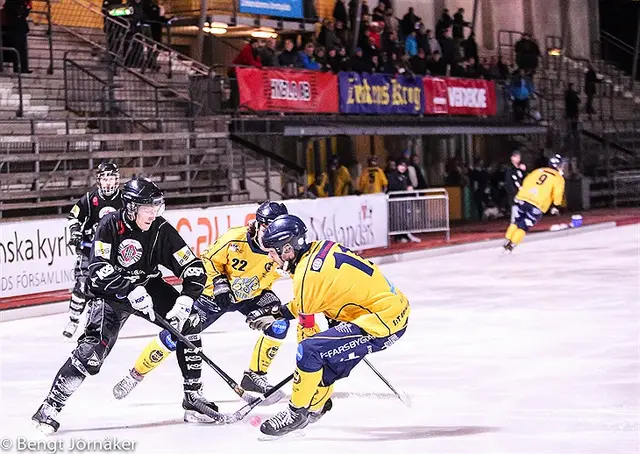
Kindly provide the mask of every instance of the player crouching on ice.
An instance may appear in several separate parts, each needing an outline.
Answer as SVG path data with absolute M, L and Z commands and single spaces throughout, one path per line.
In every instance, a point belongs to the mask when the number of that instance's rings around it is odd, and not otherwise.
M 554 215 L 558 214 L 557 206 L 561 205 L 564 196 L 565 182 L 563 177 L 564 159 L 559 155 L 555 155 L 549 162 L 549 167 L 538 168 L 529 174 L 524 180 L 521 187 L 515 197 L 515 201 L 511 223 L 505 235 L 506 242 L 503 247 L 507 251 L 511 252 L 524 238 L 529 229 L 534 226 L 551 207 L 550 213 Z
M 234 227 L 224 234 L 205 250 L 201 256 L 207 275 L 207 284 L 202 294 L 194 303 L 194 307 L 198 312 L 204 331 L 226 313 L 236 311 L 246 316 L 252 311 L 275 303 L 280 304 L 280 300 L 271 289 L 273 284 L 281 275 L 269 255 L 260 245 L 260 237 L 269 224 L 280 215 L 288 213 L 287 208 L 281 203 L 265 201 L 257 209 L 255 222 L 248 226 Z M 241 386 L 245 391 L 263 394 L 272 388 L 266 378 L 267 371 L 289 329 L 289 321 L 283 320 L 266 327 L 255 346 L 249 368 L 244 373 Z M 115 385 L 113 391 L 115 398 L 121 399 L 127 396 L 147 374 L 155 368 L 177 348 L 168 330 L 164 330 L 145 347 L 128 374 Z M 266 405 L 273 404 L 284 397 L 284 392 L 278 391 L 265 401 Z M 197 368 L 202 360 L 199 356 Z
M 262 241 L 269 254 L 281 269 L 292 274 L 294 297 L 290 303 L 262 308 L 248 314 L 247 321 L 252 329 L 264 329 L 279 320 L 291 320 L 299 316 L 302 326 L 310 327 L 314 325 L 313 314 L 321 313 L 338 324 L 299 343 L 297 351 L 297 367 L 294 374 L 293 389 L 288 408 L 264 422 L 260 428 L 262 433 L 272 436 L 281 436 L 315 422 L 333 406 L 330 399 L 335 381 L 347 377 L 353 368 L 368 354 L 386 349 L 398 340 L 406 331 L 410 307 L 406 296 L 387 280 L 378 267 L 338 243 L 327 241 L 306 242 L 307 227 L 297 216 L 283 215 L 270 224 L 264 233 Z
M 113 347 L 123 326 L 132 314 L 147 318 L 158 326 L 162 326 L 156 318 L 156 314 L 167 319 L 198 348 L 202 346 L 200 338 L 201 325 L 192 306 L 204 288 L 206 277 L 203 265 L 172 226 L 160 216 L 164 210 L 164 200 L 162 191 L 149 179 L 129 180 L 122 192 L 123 208 L 103 217 L 98 226 L 90 253 L 89 274 L 89 290 L 93 297 L 84 331 L 71 355 L 57 373 L 48 395 L 32 419 L 46 435 L 58 430 L 59 424 L 55 419 L 69 398 L 89 375 L 96 375 Z M 185 420 L 201 420 L 217 422 L 220 418 L 216 405 L 202 397 L 201 369 L 192 367 L 199 354 L 186 348 L 182 343 L 177 342 L 178 360 L 184 380 L 184 397 L 182 406 L 185 411 Z M 182 292 L 180 293 L 161 278 L 160 264 L 182 278 Z

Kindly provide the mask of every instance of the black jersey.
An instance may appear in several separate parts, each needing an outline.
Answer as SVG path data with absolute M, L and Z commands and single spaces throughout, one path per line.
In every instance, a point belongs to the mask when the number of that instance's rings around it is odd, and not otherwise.
M 93 296 L 126 302 L 126 296 L 137 286 L 147 284 L 150 280 L 161 277 L 160 264 L 182 279 L 182 294 L 197 300 L 204 288 L 206 281 L 205 269 L 202 262 L 193 252 L 174 227 L 161 217 L 156 218 L 148 231 L 143 231 L 132 221 L 127 220 L 122 209 L 102 217 L 98 226 L 90 253 L 89 274 L 89 288 Z
M 96 229 L 100 220 L 107 214 L 121 209 L 123 205 L 120 191 L 118 189 L 111 197 L 103 197 L 97 188 L 81 197 L 71 210 L 68 216 L 69 224 L 69 228 L 71 232 L 80 231 L 82 235 L 82 244 L 80 248 L 82 253 L 88 256 Z

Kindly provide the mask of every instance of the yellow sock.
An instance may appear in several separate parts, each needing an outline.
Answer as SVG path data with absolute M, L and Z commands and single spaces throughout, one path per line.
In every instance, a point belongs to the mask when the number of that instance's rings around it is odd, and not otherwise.
M 333 384 L 328 387 L 322 386 L 318 386 L 317 390 L 312 399 L 311 404 L 309 410 L 312 411 L 317 411 L 321 410 L 324 406 L 325 402 L 330 398 L 333 392 L 334 385 Z
M 300 343 L 304 340 L 320 332 L 321 330 L 317 323 L 314 323 L 313 327 L 309 328 L 304 328 L 300 322 L 297 326 L 297 342 Z
M 293 389 L 291 399 L 291 404 L 298 408 L 308 408 L 312 402 L 314 395 L 315 395 L 322 377 L 322 369 L 314 372 L 305 372 L 297 368 L 295 369 L 293 383 Z
M 254 348 L 251 360 L 250 367 L 249 367 L 251 371 L 261 373 L 266 373 L 277 353 L 282 342 L 281 340 L 274 339 L 261 334 Z
M 141 375 L 145 375 L 149 372 L 154 369 L 166 358 L 172 353 L 160 340 L 157 336 L 147 344 L 142 352 L 137 359 L 134 365 L 134 369 Z
M 517 226 L 514 224 L 510 224 L 505 234 L 505 238 L 508 240 L 512 241 L 513 236 L 517 229 Z
M 526 234 L 526 232 L 525 231 L 521 229 L 517 229 L 513 235 L 511 241 L 516 245 L 518 245 L 524 238 Z

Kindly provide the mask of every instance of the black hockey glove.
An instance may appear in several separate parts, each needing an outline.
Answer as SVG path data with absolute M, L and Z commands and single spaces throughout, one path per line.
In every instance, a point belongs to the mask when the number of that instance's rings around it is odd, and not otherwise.
M 264 307 L 250 312 L 247 316 L 246 321 L 251 329 L 258 330 L 264 330 L 266 329 L 277 320 L 281 320 L 286 318 L 282 312 L 281 304 L 275 304 L 273 305 Z
M 219 276 L 215 278 L 214 277 L 213 282 L 214 288 L 213 293 L 216 303 L 222 312 L 226 312 L 235 301 L 235 297 L 231 291 L 230 284 L 227 278 Z
M 340 324 L 342 322 L 340 321 L 326 317 L 326 318 L 328 325 L 329 328 L 332 328 Z
M 82 235 L 80 231 L 79 230 L 75 230 L 71 232 L 69 241 L 68 242 L 68 246 L 77 248 L 80 246 L 82 239 Z

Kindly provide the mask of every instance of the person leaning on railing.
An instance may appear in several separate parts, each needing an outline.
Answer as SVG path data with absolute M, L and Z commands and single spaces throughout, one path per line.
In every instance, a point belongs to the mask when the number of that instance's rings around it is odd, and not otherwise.
M 8 47 L 15 48 L 19 56 L 19 66 L 14 54 L 5 55 L 4 60 L 14 62 L 14 72 L 18 72 L 18 67 L 22 73 L 32 73 L 29 69 L 28 51 L 27 36 L 29 32 L 29 26 L 27 20 L 31 10 L 31 0 L 6 0 L 3 10 L 3 22 L 2 26 L 3 38 L 3 47 Z
M 401 156 L 396 163 L 396 169 L 390 172 L 388 176 L 388 193 L 413 191 L 414 187 L 412 186 L 407 172 L 408 168 L 408 164 L 405 158 Z M 389 208 L 390 211 L 389 216 L 400 230 L 407 230 L 409 225 L 409 219 L 412 215 L 411 205 L 405 201 L 398 201 L 394 203 L 390 201 Z M 407 234 L 397 235 L 398 242 L 405 243 L 409 241 L 416 242 L 420 242 L 420 239 L 408 232 Z M 390 199 L 401 197 L 405 197 L 405 194 L 389 194 Z

